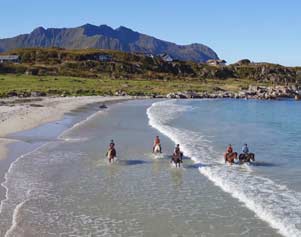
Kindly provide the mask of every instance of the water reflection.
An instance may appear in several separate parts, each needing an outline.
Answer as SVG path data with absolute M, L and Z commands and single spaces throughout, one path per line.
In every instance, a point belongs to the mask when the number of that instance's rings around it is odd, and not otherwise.
M 171 176 L 171 179 L 174 184 L 174 187 L 177 189 L 181 188 L 183 181 L 183 172 L 182 168 L 172 168 L 170 172 Z

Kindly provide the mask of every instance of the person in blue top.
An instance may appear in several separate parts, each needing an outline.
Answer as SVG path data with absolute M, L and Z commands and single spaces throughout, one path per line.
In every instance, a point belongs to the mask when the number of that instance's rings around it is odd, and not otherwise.
M 246 155 L 249 153 L 249 149 L 247 144 L 243 144 L 245 145 L 242 147 L 242 153 Z

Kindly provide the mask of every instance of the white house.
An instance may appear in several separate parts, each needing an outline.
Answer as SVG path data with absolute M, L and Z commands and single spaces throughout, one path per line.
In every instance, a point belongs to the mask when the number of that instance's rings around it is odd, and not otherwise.
M 219 60 L 211 59 L 206 62 L 208 65 L 215 66 L 225 66 L 226 65 L 226 61 L 225 60 L 217 59 Z
M 164 54 L 159 54 L 159 56 L 163 61 L 168 62 L 173 62 L 174 59 L 169 55 L 166 53 L 162 53 Z
M 0 63 L 9 62 L 19 62 L 19 56 L 17 55 L 0 55 Z
M 112 61 L 112 56 L 110 55 L 105 54 L 101 54 L 99 55 L 98 56 L 98 60 L 102 62 L 105 62 Z

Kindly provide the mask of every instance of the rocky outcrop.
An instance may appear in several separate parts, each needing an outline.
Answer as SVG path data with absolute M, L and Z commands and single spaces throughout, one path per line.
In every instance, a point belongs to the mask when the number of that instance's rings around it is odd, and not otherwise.
M 226 91 L 221 90 L 217 90 L 211 93 L 205 92 L 197 93 L 192 91 L 180 92 L 170 93 L 166 95 L 166 98 L 173 99 L 181 99 L 202 98 L 224 98 L 247 99 L 253 99 L 274 100 L 284 98 L 294 98 L 297 100 L 301 100 L 301 88 L 297 88 L 297 86 L 277 86 L 273 87 L 255 86 L 249 86 L 248 90 L 242 90 L 237 93 Z

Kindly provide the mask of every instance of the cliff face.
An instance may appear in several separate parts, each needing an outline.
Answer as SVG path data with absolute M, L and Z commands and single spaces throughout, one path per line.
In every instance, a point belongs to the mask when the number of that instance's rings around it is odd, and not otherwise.
M 20 35 L 12 38 L 2 39 L 0 41 L 0 52 L 2 52 L 18 48 L 27 48 L 40 47 L 44 48 L 55 47 L 59 47 L 69 49 L 85 49 L 89 48 L 104 49 L 118 50 L 126 52 L 138 52 L 156 54 L 166 53 L 175 59 L 186 61 L 204 62 L 210 59 L 218 59 L 217 54 L 210 48 L 202 44 L 178 45 L 177 44 L 165 41 L 137 32 L 125 27 L 121 27 L 114 29 L 106 25 L 94 26 L 96 25 L 87 24 L 82 26 L 74 28 L 53 28 L 45 29 L 42 27 L 37 28 L 29 34 Z

